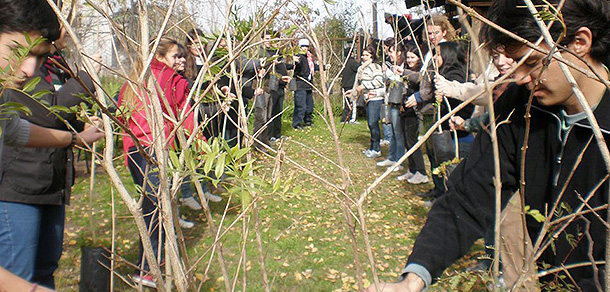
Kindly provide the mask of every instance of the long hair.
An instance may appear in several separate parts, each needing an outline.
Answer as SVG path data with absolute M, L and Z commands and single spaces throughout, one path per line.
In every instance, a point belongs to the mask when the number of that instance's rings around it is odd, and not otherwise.
M 161 37 L 159 43 L 155 52 L 155 57 L 160 56 L 165 56 L 173 47 L 179 45 L 176 41 L 170 38 L 166 37 Z M 138 94 L 132 90 L 132 86 L 127 85 L 122 97 L 123 102 L 122 103 L 129 106 L 136 106 L 139 100 L 138 98 Z M 134 61 L 131 72 L 129 76 L 131 80 L 136 80 L 143 69 L 142 62 L 143 64 L 142 58 L 137 58 Z
M 377 63 L 378 61 L 377 51 L 375 47 L 371 45 L 370 45 L 363 49 L 371 54 L 371 57 L 372 63 Z
M 409 53 L 409 52 L 414 54 L 418 57 L 418 61 L 415 67 L 409 68 L 407 68 L 413 71 L 419 71 L 421 68 L 423 64 L 422 63 L 422 59 L 420 55 L 419 56 L 419 51 L 416 45 L 408 45 L 405 49 L 405 62 L 406 64 L 407 53 Z
M 389 49 L 392 49 L 396 51 L 396 53 L 400 53 L 398 56 L 397 60 L 393 60 L 394 65 L 402 65 L 406 63 L 406 49 L 402 42 L 396 42 L 396 40 L 392 39 L 392 41 L 385 44 L 387 45 Z
M 447 41 L 456 41 L 457 35 L 455 29 L 449 20 L 447 16 L 438 14 L 440 15 L 433 15 L 426 21 L 426 25 L 429 26 L 433 25 L 436 26 L 440 26 L 442 30 L 446 32 L 444 39 Z M 427 31 L 423 30 L 423 39 L 426 40 L 428 39 L 427 35 Z
M 464 79 L 461 81 L 465 81 L 466 73 L 466 55 L 464 50 L 458 42 L 443 42 L 438 45 L 442 59 L 442 64 L 439 68 L 439 73 L 448 79 L 455 80 Z M 451 78 L 445 75 L 449 73 L 459 78 Z
M 199 72 L 196 61 L 196 57 L 203 57 L 201 56 L 197 56 L 192 53 L 191 48 L 195 45 L 199 46 L 204 45 L 203 43 L 199 44 L 198 42 L 203 40 L 204 34 L 201 30 L 197 29 L 191 29 L 187 34 L 185 38 L 184 45 L 187 49 L 188 52 L 186 56 L 186 61 L 184 75 L 187 79 L 191 80 L 195 80 Z

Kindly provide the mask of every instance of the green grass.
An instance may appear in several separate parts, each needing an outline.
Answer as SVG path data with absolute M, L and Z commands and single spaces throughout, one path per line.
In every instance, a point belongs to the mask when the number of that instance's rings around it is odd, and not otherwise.
M 288 163 L 283 163 L 280 179 L 292 178 L 291 191 L 285 194 L 260 194 L 263 198 L 259 205 L 266 268 L 274 291 L 318 291 L 353 290 L 356 286 L 354 256 L 337 192 Z M 366 202 L 367 225 L 379 275 L 382 280 L 394 281 L 404 265 L 414 240 L 424 223 L 427 210 L 415 193 L 428 190 L 432 185 L 413 186 L 396 181 L 399 172 L 391 175 L 372 192 Z M 110 247 L 112 230 L 112 201 L 110 182 L 104 172 L 96 174 L 93 203 L 90 215 L 88 178 L 79 178 L 73 189 L 72 205 L 67 208 L 67 216 L 64 251 L 56 276 L 58 291 L 78 291 L 80 261 L 80 245 L 92 243 L 91 221 L 95 229 L 95 244 Z M 285 136 L 291 137 L 284 144 L 287 156 L 334 184 L 341 185 L 341 174 L 338 168 L 327 160 L 311 152 L 308 147 L 335 161 L 337 157 L 335 145 L 323 120 L 318 116 L 314 119 L 315 127 L 296 132 L 290 128 L 291 115 L 284 115 Z M 375 166 L 375 160 L 365 158 L 360 152 L 368 147 L 369 135 L 365 120 L 358 124 L 338 125 L 339 130 L 343 127 L 340 140 L 345 164 L 349 167 L 352 184 L 350 196 L 355 198 L 386 169 Z M 192 230 L 183 230 L 191 264 L 203 254 L 203 259 L 195 268 L 195 284 L 200 284 L 211 254 L 209 250 L 213 238 L 202 213 L 181 208 L 182 215 L 197 224 Z M 134 223 L 119 196 L 115 191 L 116 222 L 116 250 L 118 255 L 132 262 L 137 261 L 138 239 Z M 247 291 L 264 291 L 252 221 L 247 244 Z M 242 246 L 242 222 L 233 227 L 222 240 L 230 276 L 234 279 Z M 225 290 L 215 255 L 207 279 L 202 285 L 201 291 Z M 359 258 L 368 281 L 373 281 L 366 255 L 361 230 L 357 227 Z M 270 177 L 274 161 L 269 157 L 256 156 L 261 167 L 257 174 L 264 177 Z M 238 198 L 231 198 L 231 206 L 223 224 L 223 229 L 230 225 L 239 214 Z M 211 203 L 215 222 L 219 223 L 228 200 L 226 196 L 221 203 Z M 135 193 L 131 178 L 121 161 L 117 161 L 120 172 L 131 192 Z M 117 263 L 118 272 L 124 276 L 135 271 L 125 263 Z M 116 292 L 131 289 L 116 278 Z M 236 290 L 243 290 L 241 270 Z M 387 147 L 382 147 L 382 157 L 387 154 Z M 288 98 L 285 105 L 292 104 Z M 297 145 L 297 141 L 308 146 Z

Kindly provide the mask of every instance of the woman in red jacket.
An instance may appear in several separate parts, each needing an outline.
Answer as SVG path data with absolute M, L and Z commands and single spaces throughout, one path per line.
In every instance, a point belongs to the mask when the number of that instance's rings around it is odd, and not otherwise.
M 163 128 L 165 141 L 169 141 L 171 146 L 175 137 L 170 136 L 175 127 L 176 122 L 181 120 L 182 113 L 188 112 L 191 106 L 187 103 L 188 91 L 188 81 L 174 70 L 173 67 L 178 58 L 178 46 L 175 40 L 163 37 L 160 41 L 151 64 L 151 71 L 159 86 L 148 90 L 153 93 L 160 88 L 162 92 L 157 92 L 163 115 Z M 159 262 L 163 261 L 164 256 L 162 251 L 164 234 L 159 235 L 160 230 L 163 234 L 163 229 L 158 219 L 159 215 L 157 193 L 159 182 L 158 170 L 155 169 L 155 165 L 149 165 L 146 160 L 137 149 L 131 136 L 125 135 L 123 139 L 123 145 L 126 156 L 126 161 L 134 182 L 142 188 L 145 197 L 142 204 L 142 211 L 148 230 L 153 249 Z M 150 147 L 154 139 L 160 138 L 153 135 L 146 112 L 152 115 L 156 114 L 149 96 L 145 94 L 140 95 L 132 89 L 136 87 L 126 82 L 119 94 L 119 104 L 130 110 L 124 120 L 140 143 L 150 155 L 154 156 L 154 150 Z M 134 281 L 139 282 L 146 286 L 156 287 L 152 277 L 148 272 L 149 268 L 148 262 L 143 256 L 143 250 L 140 242 L 140 259 L 143 259 L 141 266 L 144 273 L 133 276 Z M 189 115 L 182 126 L 192 129 L 192 115 Z

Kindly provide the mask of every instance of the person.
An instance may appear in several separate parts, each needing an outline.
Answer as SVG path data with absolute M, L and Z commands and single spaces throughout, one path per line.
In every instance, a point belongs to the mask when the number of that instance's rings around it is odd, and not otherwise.
M 367 119 L 371 137 L 370 147 L 362 152 L 368 158 L 376 158 L 381 155 L 380 148 L 381 133 L 379 124 L 380 118 L 381 107 L 384 101 L 385 91 L 382 68 L 377 62 L 377 55 L 374 46 L 368 46 L 361 54 L 362 63 L 358 70 L 355 85 L 351 95 L 365 95 Z
M 292 79 L 292 77 L 288 75 L 288 70 L 294 69 L 294 64 L 287 64 L 279 49 L 274 46 L 273 38 L 280 38 L 281 36 L 279 31 L 272 31 L 268 30 L 263 35 L 263 44 L 266 58 L 273 62 L 272 71 L 268 74 L 273 74 L 277 79 L 277 88 L 269 88 L 268 93 L 270 95 L 271 103 L 270 119 L 268 127 L 268 133 L 269 141 L 272 143 L 276 142 L 282 138 L 282 115 L 284 108 L 283 104 L 285 96 L 285 90 L 286 86 Z
M 313 54 L 310 51 L 310 43 L 308 39 L 300 39 L 299 42 L 300 53 L 295 56 L 294 75 L 296 79 L 296 90 L 294 93 L 294 109 L 292 125 L 293 128 L 298 130 L 305 126 L 312 126 L 312 118 L 314 106 L 312 87 L 314 72 L 319 69 L 319 67 L 314 60 Z
M 358 61 L 354 59 L 355 51 L 350 48 L 346 48 L 344 51 L 348 59 L 342 72 L 342 84 L 343 106 L 343 110 L 340 119 L 341 123 L 347 122 L 352 123 L 357 123 L 357 100 L 351 100 L 348 93 L 353 87 L 359 65 Z
M 178 68 L 177 72 L 189 81 L 189 90 L 205 90 L 210 83 L 209 80 L 202 82 L 194 89 L 195 82 L 203 66 L 204 62 L 205 46 L 203 41 L 204 35 L 201 30 L 195 28 L 190 30 L 187 34 L 183 45 L 187 50 L 184 60 L 184 65 L 182 65 L 182 58 L 178 58 L 176 61 Z M 202 132 L 204 137 L 208 139 L 219 135 L 220 115 L 217 113 L 221 110 L 211 92 L 204 96 L 200 95 L 195 95 L 193 99 L 193 104 L 197 104 L 199 115 L 197 120 L 205 122 Z M 189 192 L 193 194 L 192 183 L 187 183 L 191 177 L 185 179 L 186 182 L 181 186 L 181 191 L 183 195 L 181 202 L 193 210 L 199 210 L 202 208 L 200 203 L 191 195 L 192 201 L 189 197 Z M 204 197 L 211 202 L 218 202 L 222 201 L 222 197 L 210 192 L 210 181 L 202 181 L 202 188 L 204 192 Z M 219 82 L 213 86 L 218 87 Z M 224 75 L 221 81 L 225 80 Z M 183 194 L 187 194 L 185 199 Z M 178 46 L 180 52 L 180 46 Z
M 272 135 L 273 128 L 275 128 L 275 135 L 281 138 L 281 120 L 278 129 L 277 119 L 283 109 L 284 87 L 291 78 L 287 73 L 287 68 L 283 60 L 278 54 L 278 50 L 272 47 L 272 38 L 276 37 L 277 32 L 269 30 L 262 33 L 263 45 L 259 52 L 260 59 L 257 66 L 258 75 L 254 82 L 265 85 L 261 87 L 264 90 L 255 94 L 253 131 L 258 141 L 254 143 L 254 149 L 263 153 L 269 154 L 269 152 L 263 144 L 270 148 L 271 139 L 272 137 L 274 142 L 278 139 Z M 274 103 L 282 103 L 275 109 L 276 116 L 273 115 Z
M 63 221 L 61 215 L 55 216 L 47 222 L 45 218 L 41 218 L 41 211 L 39 206 L 23 203 L 22 199 L 14 199 L 3 193 L 0 202 L 0 241 L 0 266 L 4 274 L 11 273 L 28 281 L 44 281 L 41 285 L 54 288 L 53 272 L 61 252 L 61 241 Z M 4 103 L 5 94 L 9 88 L 21 88 L 26 79 L 36 74 L 42 56 L 55 50 L 50 42 L 56 40 L 61 36 L 59 21 L 48 3 L 43 0 L 0 0 L 0 6 L 5 14 L 0 20 L 0 80 L 3 80 L 0 90 Z M 23 119 L 15 112 L 5 112 L 1 113 L 0 124 L 2 131 L 0 138 L 0 153 L 5 153 L 4 145 L 18 147 L 61 148 L 62 150 L 77 145 L 83 146 L 102 138 L 104 133 L 94 126 L 78 133 L 58 129 L 46 128 Z M 47 255 L 36 254 L 39 236 L 43 234 L 41 241 L 47 235 L 54 234 L 53 242 L 59 242 L 59 251 L 56 243 Z M 17 57 L 13 51 L 21 46 L 29 48 L 28 55 Z M 45 38 L 34 46 L 29 46 L 27 39 L 35 40 Z M 39 259 L 45 263 L 35 263 L 32 259 L 41 255 Z M 29 238 L 34 246 L 23 246 Z M 62 196 L 56 197 L 54 203 L 61 201 Z M 2 179 L 0 185 L 7 183 Z M 0 169 L 6 164 L 0 163 Z M 24 217 L 28 220 L 19 220 Z
M 462 83 L 466 81 L 466 55 L 458 42 L 443 42 L 437 45 L 437 53 L 434 58 L 434 62 L 430 64 L 430 71 L 434 71 L 434 66 L 438 67 L 438 73 L 448 80 L 454 80 Z M 434 93 L 433 90 L 423 90 L 422 87 L 426 87 L 433 88 L 432 82 L 420 85 L 420 98 L 416 97 L 416 102 L 412 103 L 410 99 L 406 102 L 406 107 L 411 107 L 416 106 L 425 112 L 432 113 L 427 115 L 424 121 L 425 128 L 430 128 L 438 119 L 446 114 L 452 109 L 459 105 L 462 101 L 449 97 L 445 99 L 441 96 Z M 451 143 L 451 145 L 446 145 L 434 144 L 429 140 L 426 146 L 426 152 L 430 160 L 431 170 L 439 167 L 443 162 L 451 160 L 455 153 L 447 154 L 440 150 L 442 148 L 455 148 L 451 146 L 455 143 L 453 134 L 451 138 L 442 143 Z M 445 178 L 448 174 L 432 174 L 434 188 L 427 192 L 418 194 L 421 198 L 431 198 L 433 201 L 441 196 L 446 190 L 446 182 Z M 467 154 L 473 139 L 471 133 L 458 130 L 456 133 L 458 139 L 459 157 L 462 158 Z M 457 115 L 465 119 L 470 118 L 474 110 L 474 105 L 470 104 L 459 110 Z M 439 129 L 450 129 L 449 122 L 443 122 Z M 436 109 L 432 109 L 431 103 L 434 99 L 440 104 Z
M 570 84 L 564 75 L 557 60 L 548 58 L 547 54 L 535 51 L 527 57 L 531 48 L 486 25 L 481 32 L 483 42 L 488 43 L 491 48 L 503 45 L 507 56 L 523 64 L 515 70 L 516 85 L 510 86 L 494 105 L 497 121 L 507 121 L 498 125 L 497 134 L 502 184 L 502 206 L 505 206 L 511 195 L 523 185 L 525 204 L 529 209 L 551 214 L 549 220 L 559 223 L 554 228 L 561 231 L 546 233 L 541 222 L 530 216 L 526 216 L 527 230 L 532 239 L 542 240 L 543 244 L 535 261 L 549 273 L 539 279 L 543 289 L 553 287 L 584 291 L 601 291 L 604 277 L 607 228 L 606 209 L 609 188 L 605 163 L 589 122 Z M 419 291 L 428 286 L 452 263 L 467 252 L 475 239 L 480 238 L 492 223 L 495 215 L 494 178 L 494 156 L 490 135 L 483 130 L 477 137 L 469 154 L 451 175 L 448 192 L 433 205 L 425 225 L 416 240 L 400 282 L 377 284 L 381 291 Z M 566 30 L 560 44 L 559 54 L 578 68 L 593 71 L 600 79 L 609 80 L 608 70 L 602 63 L 610 49 L 610 3 L 605 0 L 573 0 L 564 2 L 554 1 L 533 1 L 534 5 L 556 5 L 561 2 L 562 23 L 556 22 L 548 29 L 555 40 Z M 499 0 L 493 2 L 488 12 L 488 19 L 503 28 L 534 43 L 542 35 L 537 22 L 521 0 Z M 610 127 L 610 92 L 603 83 L 572 68 L 569 70 L 593 112 L 608 146 Z M 570 220 L 562 220 L 557 208 L 569 208 L 571 214 L 580 214 Z M 525 117 L 529 96 L 533 97 L 528 123 Z M 520 180 L 522 157 L 525 162 L 524 182 Z M 541 44 L 541 48 L 552 51 L 553 45 Z M 367 291 L 376 291 L 372 285 Z M 527 142 L 527 149 L 524 154 L 523 148 Z
M 191 176 L 187 175 L 181 184 L 180 189 L 182 196 L 179 200 L 180 203 L 187 206 L 190 210 L 201 210 L 202 208 L 201 204 L 196 200 L 194 196 L 194 192 L 191 185 L 190 177 Z M 186 66 L 186 57 L 189 53 L 186 47 L 179 43 L 177 45 L 178 49 L 178 53 L 176 61 L 174 64 L 173 69 L 179 74 L 184 77 L 186 76 L 184 74 Z M 182 228 L 189 229 L 194 227 L 194 222 L 185 219 L 178 215 L 179 224 Z M 201 185 L 205 191 L 207 186 L 205 183 Z
M 123 140 L 123 146 L 127 165 L 135 184 L 141 187 L 143 191 L 142 211 L 147 226 L 152 247 L 160 262 L 164 261 L 163 250 L 163 228 L 160 224 L 159 217 L 158 198 L 159 176 L 158 170 L 147 162 L 146 158 L 137 149 L 130 135 L 124 135 Z M 178 58 L 178 47 L 176 41 L 166 37 L 162 37 L 150 65 L 151 71 L 162 91 L 158 96 L 164 114 L 177 120 L 182 112 L 188 112 L 191 105 L 187 103 L 188 89 L 189 82 L 172 68 Z M 127 82 L 122 88 L 119 94 L 119 105 L 124 105 L 133 110 L 125 120 L 132 132 L 149 153 L 154 156 L 152 148 L 153 138 L 151 127 L 146 116 L 146 106 L 152 106 L 146 98 L 140 98 Z M 143 252 L 142 244 L 140 242 L 140 254 L 142 273 L 132 276 L 133 280 L 151 288 L 156 286 L 149 272 L 149 263 Z M 168 118 L 164 118 L 163 125 L 165 138 L 173 142 L 174 138 L 169 136 L 175 126 Z M 189 114 L 182 126 L 188 129 L 192 130 L 193 115 Z
M 390 122 L 389 126 L 391 134 L 389 136 L 389 150 L 387 158 L 381 161 L 377 162 L 377 166 L 384 167 L 392 167 L 403 155 L 405 151 L 405 146 L 403 134 L 403 125 L 400 117 L 403 101 L 403 96 L 406 92 L 403 81 L 402 74 L 398 73 L 398 67 L 404 68 L 405 58 L 405 49 L 402 43 L 396 43 L 392 38 L 391 42 L 383 42 L 389 48 L 387 53 L 391 63 L 383 63 L 382 68 L 386 82 L 386 103 L 390 108 Z M 402 165 L 393 169 L 399 172 L 399 167 L 402 168 Z
M 407 81 L 407 96 L 419 91 L 420 75 L 420 71 L 422 64 L 418 49 L 415 45 L 409 45 L 405 50 L 405 68 L 397 66 L 392 69 L 397 73 L 402 74 L 403 78 Z M 421 149 L 419 148 L 408 157 L 408 171 L 396 178 L 400 181 L 406 181 L 411 184 L 423 184 L 429 181 L 423 156 Z M 421 121 L 421 116 L 419 112 L 412 108 L 408 108 L 403 106 L 403 110 L 400 115 L 404 126 L 404 132 L 403 136 L 405 140 L 405 148 L 410 149 L 419 141 L 419 129 Z
M 380 142 L 380 146 L 389 146 L 389 151 L 397 146 L 395 145 L 391 145 L 391 141 L 394 141 L 393 137 L 393 130 L 389 116 L 386 118 L 382 118 L 382 122 L 381 124 L 383 133 L 383 137 Z M 390 56 L 389 49 L 395 42 L 395 37 L 388 37 L 381 43 L 382 47 L 382 57 L 380 62 L 382 67 L 390 68 L 393 66 L 393 62 Z M 403 168 L 400 166 L 394 169 L 394 171 L 399 171 Z M 384 107 L 388 105 L 387 100 L 384 104 Z
M 440 15 L 436 14 L 427 19 L 425 23 L 425 27 L 423 39 L 425 40 L 424 44 L 426 45 L 426 53 L 422 65 L 422 70 L 427 70 L 433 55 L 433 49 L 441 43 L 448 41 L 455 41 L 457 37 L 455 29 L 448 19 L 446 15 Z

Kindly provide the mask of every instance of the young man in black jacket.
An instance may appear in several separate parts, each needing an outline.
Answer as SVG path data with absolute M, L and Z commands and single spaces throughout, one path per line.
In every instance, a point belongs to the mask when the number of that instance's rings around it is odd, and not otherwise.
M 314 61 L 312 53 L 309 50 L 310 44 L 308 39 L 301 39 L 299 42 L 299 46 L 302 52 L 295 57 L 294 77 L 296 78 L 296 90 L 294 94 L 294 102 L 295 106 L 293 116 L 292 128 L 299 129 L 304 126 L 311 126 L 314 105 L 312 88 L 314 72 L 320 69 Z
M 35 281 L 44 286 L 54 287 L 53 273 L 56 268 L 61 251 L 63 228 L 63 204 L 66 197 L 53 195 L 49 197 L 13 197 L 3 191 L 0 200 L 0 264 L 4 269 L 0 269 L 0 278 L 7 270 L 29 281 Z M 60 26 L 57 18 L 46 0 L 0 0 L 0 10 L 4 12 L 0 20 L 0 87 L 0 95 L 4 95 L 8 88 L 20 88 L 26 78 L 33 76 L 39 67 L 41 56 L 55 50 L 51 43 L 60 37 Z M 4 111 L 0 115 L 0 126 L 2 130 L 0 138 L 0 155 L 4 152 L 3 145 L 22 147 L 49 147 L 65 149 L 77 144 L 81 145 L 92 142 L 102 137 L 104 133 L 92 127 L 79 133 L 57 129 L 45 128 L 46 123 L 39 125 L 20 118 L 17 114 Z M 54 209 L 50 217 L 43 216 L 37 205 L 28 204 L 34 202 L 47 203 L 52 201 L 60 206 Z M 14 51 L 21 46 L 29 48 L 27 56 L 16 57 Z M 32 48 L 27 39 L 35 40 L 41 37 L 47 39 Z M 50 234 L 53 234 L 55 244 L 52 251 L 49 246 Z M 33 185 L 22 182 L 17 186 L 24 189 Z M 28 178 L 38 183 L 38 178 L 31 175 Z M 0 287 L 12 287 L 7 285 L 0 280 Z M 31 165 L 38 173 L 43 170 Z M 3 176 L 2 186 L 7 183 Z M 55 174 L 43 173 L 49 177 Z M 4 96 L 0 103 L 5 103 Z
M 582 107 L 555 59 L 549 59 L 547 54 L 535 51 L 515 71 L 517 85 L 509 87 L 495 105 L 497 121 L 506 121 L 497 127 L 502 185 L 502 206 L 524 184 L 524 205 L 547 216 L 548 231 L 543 232 L 544 222 L 537 221 L 534 216 L 526 216 L 527 230 L 535 245 L 540 240 L 537 261 L 540 269 L 560 268 L 539 279 L 543 286 L 590 291 L 603 290 L 605 250 L 607 207 L 609 191 L 608 174 L 602 155 Z M 450 176 L 448 192 L 433 205 L 426 224 L 417 238 L 400 282 L 372 285 L 367 291 L 399 291 L 420 291 L 441 275 L 444 269 L 468 252 L 474 241 L 481 237 L 494 220 L 494 158 L 490 135 L 482 131 L 475 141 L 469 155 Z M 606 81 L 609 76 L 608 70 L 602 63 L 610 49 L 610 3 L 606 0 L 571 0 L 564 3 L 561 11 L 567 30 L 558 47 L 561 56 L 585 71 L 593 71 Z M 536 22 L 522 0 L 496 0 L 490 7 L 488 19 L 533 43 L 542 35 Z M 588 104 L 592 109 L 606 141 L 610 141 L 610 93 L 604 84 L 574 69 L 570 69 Z M 525 45 L 487 26 L 482 33 L 483 40 L 493 47 L 503 45 L 508 56 L 517 61 L 523 59 L 530 50 Z M 553 39 L 557 40 L 563 29 L 558 20 L 550 29 Z M 529 96 L 533 97 L 529 130 L 525 118 Z M 521 178 L 522 148 L 526 148 L 524 182 Z M 533 1 L 540 9 L 548 2 Z M 547 51 L 554 46 L 540 45 Z M 559 1 L 548 1 L 556 6 Z

